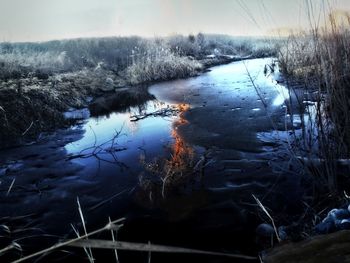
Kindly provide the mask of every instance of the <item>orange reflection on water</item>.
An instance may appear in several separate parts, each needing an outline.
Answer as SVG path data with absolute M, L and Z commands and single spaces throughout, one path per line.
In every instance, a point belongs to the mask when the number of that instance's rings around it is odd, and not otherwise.
M 153 205 L 159 202 L 163 202 L 164 198 L 175 189 L 187 180 L 189 176 L 193 174 L 193 166 L 195 154 L 194 149 L 186 143 L 179 131 L 179 127 L 188 123 L 184 117 L 184 113 L 190 109 L 189 104 L 179 104 L 173 107 L 174 113 L 180 117 L 173 123 L 171 132 L 174 142 L 168 147 L 171 153 L 170 158 L 160 158 L 149 163 L 145 162 L 145 157 L 141 156 L 140 160 L 142 164 L 144 164 L 147 171 L 151 172 L 161 178 L 161 184 L 152 181 L 141 176 L 140 179 L 140 185 L 143 190 L 139 193 L 141 202 L 145 202 L 149 198 L 152 204 Z
M 194 152 L 193 148 L 186 143 L 183 138 L 179 133 L 178 128 L 183 125 L 187 124 L 188 122 L 184 117 L 184 113 L 190 109 L 190 106 L 187 104 L 177 104 L 177 108 L 179 112 L 179 119 L 173 123 L 173 128 L 171 134 L 174 139 L 174 143 L 171 147 L 172 154 L 170 160 L 168 160 L 168 165 L 177 172 L 182 172 L 189 168 L 192 164 L 194 156 Z
M 184 117 L 185 112 L 187 112 L 190 108 L 189 104 L 179 104 L 175 107 L 177 107 L 179 114 L 179 119 L 176 121 L 175 122 L 173 126 L 173 131 L 175 128 L 175 130 L 180 126 L 188 123 L 188 122 Z

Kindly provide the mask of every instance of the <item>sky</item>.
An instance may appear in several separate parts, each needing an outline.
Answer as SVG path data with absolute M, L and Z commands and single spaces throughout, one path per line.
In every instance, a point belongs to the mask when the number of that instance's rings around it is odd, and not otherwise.
M 318 14 L 324 5 L 328 6 L 329 2 L 336 10 L 350 10 L 350 0 L 0 0 L 0 41 L 42 41 L 67 38 L 134 35 L 147 36 L 165 36 L 173 34 L 208 33 L 215 33 L 244 36 L 259 36 L 269 34 L 277 28 L 298 28 L 307 26 L 309 23 L 306 2 L 311 3 L 314 11 L 314 20 L 318 20 Z

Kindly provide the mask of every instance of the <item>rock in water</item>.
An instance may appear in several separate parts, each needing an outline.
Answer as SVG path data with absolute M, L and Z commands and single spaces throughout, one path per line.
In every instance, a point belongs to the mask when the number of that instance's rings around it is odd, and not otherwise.
M 256 233 L 258 236 L 265 237 L 270 237 L 274 235 L 274 228 L 269 224 L 263 223 L 259 225 L 256 229 Z
M 342 230 L 349 230 L 350 228 L 350 219 L 345 219 L 341 220 L 341 221 L 339 225 L 339 228 Z
M 325 234 L 330 233 L 335 231 L 336 229 L 334 218 L 330 217 L 327 216 L 322 222 L 315 226 L 315 230 L 317 234 Z
M 346 209 L 332 209 L 328 214 L 326 218 L 324 218 L 322 222 L 315 226 L 315 229 L 316 233 L 321 234 L 326 234 L 331 233 L 338 230 L 349 229 L 350 217 L 350 212 Z
M 333 209 L 329 212 L 327 217 L 333 217 L 333 218 L 338 220 L 350 218 L 350 212 L 346 209 Z
M 286 240 L 288 239 L 287 228 L 286 226 L 281 226 L 279 227 L 278 228 L 278 234 L 280 239 L 282 240 Z

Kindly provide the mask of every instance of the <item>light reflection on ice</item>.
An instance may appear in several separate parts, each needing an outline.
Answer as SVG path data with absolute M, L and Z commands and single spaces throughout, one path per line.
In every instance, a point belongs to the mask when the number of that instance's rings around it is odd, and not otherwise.
M 277 107 L 283 105 L 285 102 L 286 101 L 290 99 L 290 96 L 289 91 L 284 85 L 278 84 L 280 83 L 276 80 L 279 79 L 280 79 L 280 73 L 278 65 L 278 63 L 276 63 L 274 69 L 274 71 L 269 73 L 266 77 L 267 80 L 270 81 L 270 86 L 272 82 L 272 84 L 274 88 L 275 88 L 277 92 L 277 96 L 273 99 L 272 105 Z
M 78 141 L 68 144 L 65 147 L 68 153 L 76 153 L 89 147 L 103 143 L 111 139 L 119 131 L 118 142 L 119 146 L 136 148 L 141 145 L 142 145 L 143 141 L 154 142 L 162 139 L 169 140 L 172 121 L 177 117 L 157 117 L 159 118 L 150 117 L 138 122 L 131 122 L 131 116 L 148 112 L 153 112 L 163 107 L 163 105 L 155 101 L 151 101 L 146 104 L 144 112 L 139 112 L 138 107 L 132 107 L 129 112 L 121 113 L 111 113 L 110 115 L 97 118 L 89 118 L 82 128 L 86 131 L 83 138 Z
M 289 92 L 287 88 L 282 85 L 278 84 L 276 84 L 275 87 L 277 90 L 279 94 L 275 98 L 273 102 L 273 105 L 276 106 L 280 106 L 285 103 L 284 102 L 290 98 Z

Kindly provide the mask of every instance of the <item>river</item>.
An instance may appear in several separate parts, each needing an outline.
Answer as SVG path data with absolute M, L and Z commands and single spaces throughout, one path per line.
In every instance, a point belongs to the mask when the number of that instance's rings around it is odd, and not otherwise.
M 155 98 L 121 112 L 111 112 L 105 115 L 85 118 L 73 127 L 43 136 L 39 141 L 28 145 L 0 151 L 0 192 L 1 196 L 0 223 L 9 227 L 12 233 L 0 242 L 4 246 L 14 240 L 23 245 L 24 254 L 42 248 L 66 235 L 74 236 L 71 224 L 81 229 L 77 198 L 80 202 L 88 230 L 93 230 L 106 224 L 109 219 L 126 218 L 126 222 L 118 237 L 122 240 L 145 242 L 219 251 L 237 252 L 256 256 L 260 248 L 256 240 L 255 230 L 258 224 L 269 221 L 262 214 L 254 199 L 253 194 L 273 212 L 294 215 L 299 212 L 303 190 L 299 178 L 289 168 L 288 159 L 286 121 L 287 107 L 285 101 L 289 99 L 290 94 L 284 86 L 276 82 L 277 73 L 272 77 L 264 74 L 264 66 L 271 63 L 271 59 L 253 59 L 215 67 L 196 77 L 159 83 L 148 86 L 148 92 Z M 225 259 L 195 256 L 175 256 L 153 255 L 152 262 L 178 262 L 189 259 L 204 262 L 226 262 Z M 147 254 L 123 254 L 120 262 L 145 262 Z M 175 174 L 176 179 L 163 180 L 170 174 Z M 76 260 L 81 260 L 84 254 L 76 254 Z M 197 173 L 189 172 L 192 167 Z M 9 256 L 15 259 L 19 254 Z

